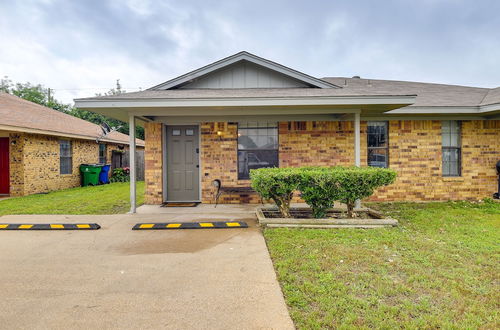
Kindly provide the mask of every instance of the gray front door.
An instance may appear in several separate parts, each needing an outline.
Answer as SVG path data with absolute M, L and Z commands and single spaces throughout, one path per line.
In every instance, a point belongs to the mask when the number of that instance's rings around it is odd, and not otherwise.
M 199 147 L 198 126 L 167 126 L 166 134 L 167 158 L 167 201 L 187 202 L 190 201 L 199 201 Z

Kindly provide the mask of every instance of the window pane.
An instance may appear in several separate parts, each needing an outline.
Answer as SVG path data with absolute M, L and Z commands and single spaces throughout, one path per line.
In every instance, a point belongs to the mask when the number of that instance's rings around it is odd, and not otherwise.
M 179 129 L 175 129 L 173 130 L 172 131 L 172 136 L 179 136 L 181 135 L 181 131 Z
M 442 121 L 442 133 L 446 133 L 449 134 L 451 129 L 450 127 L 451 125 L 451 121 Z
M 387 122 L 368 122 L 367 130 L 368 136 L 368 147 L 387 147 Z
M 442 155 L 443 161 L 443 175 L 448 176 L 459 176 L 460 174 L 460 169 L 459 150 L 458 148 L 454 148 L 452 149 L 443 149 Z
M 99 144 L 99 163 L 103 163 L 102 164 L 106 163 L 107 159 L 106 154 L 107 147 L 106 149 L 106 144 Z
M 60 174 L 71 174 L 72 172 L 72 159 L 71 146 L 71 142 L 67 140 L 62 140 L 59 142 L 60 146 Z
M 368 152 L 368 164 L 369 166 L 378 167 L 387 167 L 387 149 L 369 149 Z
M 460 147 L 460 122 L 458 121 L 442 121 L 442 146 L 445 147 Z
M 277 128 L 254 128 L 250 129 L 238 129 L 238 149 L 278 149 L 278 133 Z
M 277 122 L 239 122 L 238 124 L 238 128 L 240 129 L 249 128 L 276 128 L 278 127 Z
M 186 129 L 185 133 L 187 137 L 188 136 L 193 136 L 194 134 L 194 130 L 192 129 Z
M 258 122 L 238 123 L 238 179 L 249 179 L 249 170 L 266 167 L 278 167 L 278 129 L 276 123 Z
M 368 122 L 367 127 L 368 160 L 368 165 L 376 167 L 388 167 L 388 122 Z
M 249 170 L 266 167 L 278 167 L 278 150 L 255 150 L 249 151 L 240 150 L 238 153 L 238 179 L 249 179 Z
M 71 154 L 71 146 L 69 141 L 60 141 L 60 155 L 63 157 L 69 157 Z
M 63 157 L 65 158 L 61 158 L 60 163 L 60 173 L 63 174 L 71 174 L 72 172 L 72 163 L 71 158 L 67 157 Z
M 451 133 L 453 134 L 450 134 L 450 139 L 449 146 L 455 147 L 459 147 L 460 145 L 460 138 L 459 134 L 455 133 Z
M 460 121 L 442 121 L 442 167 L 444 176 L 461 176 L 461 158 L 460 160 L 461 154 L 460 149 L 461 143 L 460 139 L 461 133 L 461 129 Z

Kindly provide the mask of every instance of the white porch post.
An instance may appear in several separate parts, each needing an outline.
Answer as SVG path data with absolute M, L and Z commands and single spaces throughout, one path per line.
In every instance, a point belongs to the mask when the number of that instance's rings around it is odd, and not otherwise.
M 136 133 L 135 135 L 136 128 L 135 115 L 129 115 L 129 150 L 130 172 L 130 213 L 136 213 Z
M 361 159 L 360 161 L 361 152 L 360 147 L 361 149 L 360 134 L 360 113 L 358 112 L 354 114 L 354 142 L 355 166 L 360 167 L 361 165 Z M 357 199 L 355 206 L 355 208 L 360 208 L 361 206 L 361 201 Z

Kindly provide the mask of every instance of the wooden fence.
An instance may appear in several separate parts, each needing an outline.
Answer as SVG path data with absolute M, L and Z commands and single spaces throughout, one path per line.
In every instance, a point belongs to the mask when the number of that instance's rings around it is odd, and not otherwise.
M 123 152 L 113 151 L 112 155 L 111 170 L 115 168 L 126 167 L 130 167 L 130 155 L 128 150 Z M 140 181 L 144 180 L 145 163 L 144 156 L 144 150 L 136 150 L 136 179 Z

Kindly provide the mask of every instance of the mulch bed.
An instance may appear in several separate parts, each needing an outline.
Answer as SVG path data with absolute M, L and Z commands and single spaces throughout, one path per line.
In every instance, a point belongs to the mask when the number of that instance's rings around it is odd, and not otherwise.
M 291 208 L 290 212 L 293 218 L 300 219 L 314 219 L 311 210 L 307 208 Z M 346 211 L 342 210 L 329 210 L 325 219 L 348 219 Z M 367 211 L 356 211 L 356 218 L 369 219 L 381 219 L 382 216 L 373 212 Z M 263 215 L 267 218 L 282 218 L 281 213 L 276 209 L 262 209 Z

